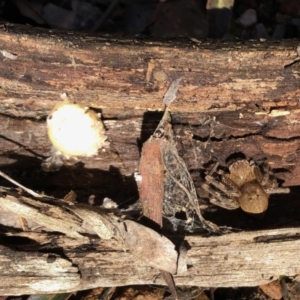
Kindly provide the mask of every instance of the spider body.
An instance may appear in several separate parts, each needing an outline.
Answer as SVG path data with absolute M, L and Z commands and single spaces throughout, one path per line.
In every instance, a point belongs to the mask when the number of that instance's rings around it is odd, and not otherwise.
M 264 162 L 256 163 L 252 160 L 240 159 L 229 164 L 227 173 L 218 168 L 218 162 L 206 176 L 205 179 L 206 183 L 203 184 L 203 188 L 209 192 L 210 196 L 210 202 L 221 207 L 228 209 L 236 209 L 240 207 L 243 211 L 252 214 L 260 214 L 265 212 L 268 209 L 269 195 L 275 193 L 288 193 L 290 189 L 278 187 L 278 183 L 277 180 L 265 161 Z

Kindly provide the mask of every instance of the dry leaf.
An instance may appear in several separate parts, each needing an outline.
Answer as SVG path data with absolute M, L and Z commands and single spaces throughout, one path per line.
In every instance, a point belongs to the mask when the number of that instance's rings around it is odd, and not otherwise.
M 201 214 L 196 191 L 193 181 L 183 159 L 179 156 L 174 139 L 171 123 L 171 116 L 167 110 L 154 133 L 147 142 L 143 146 L 140 164 L 140 172 L 142 179 L 140 190 L 140 197 L 143 208 L 144 215 L 161 225 L 161 203 L 163 200 L 163 211 L 165 216 L 169 217 L 175 229 L 177 225 L 172 220 L 176 213 L 181 211 L 186 213 L 187 221 L 182 222 L 186 231 L 192 231 L 197 227 L 202 227 L 211 232 L 215 232 L 219 230 L 216 225 L 205 220 Z M 196 214 L 196 219 L 197 223 L 194 222 Z
M 182 78 L 178 78 L 172 82 L 169 88 L 165 94 L 163 99 L 163 103 L 168 106 L 176 99 L 178 89 L 180 82 Z

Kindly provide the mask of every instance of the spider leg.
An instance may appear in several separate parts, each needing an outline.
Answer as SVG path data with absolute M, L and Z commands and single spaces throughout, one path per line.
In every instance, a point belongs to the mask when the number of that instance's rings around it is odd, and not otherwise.
M 227 193 L 223 194 L 219 192 L 210 185 L 209 185 L 205 183 L 202 186 L 206 191 L 212 195 L 212 197 L 208 200 L 213 204 L 229 210 L 237 209 L 239 206 L 238 202 L 233 198 L 231 198 L 225 194 Z
M 208 175 L 211 175 L 215 173 L 216 172 L 219 165 L 219 164 L 218 160 L 213 167 L 209 172 Z
M 267 194 L 276 194 L 289 193 L 290 191 L 290 189 L 289 188 L 277 187 L 274 187 L 270 188 L 266 188 L 265 191 Z
M 260 167 L 256 165 L 254 161 L 252 159 L 250 162 L 253 168 L 253 171 L 258 181 L 264 189 L 267 194 L 284 193 L 289 193 L 290 189 L 288 188 L 278 187 L 278 182 L 272 170 L 266 162 L 267 161 L 264 161 L 260 163 Z
M 221 178 L 222 181 L 220 183 L 217 179 L 210 175 L 207 175 L 205 178 L 207 182 L 215 187 L 222 192 L 230 197 L 238 197 L 240 196 L 240 192 L 238 188 L 226 175 L 223 175 Z
M 222 170 L 218 170 L 219 163 L 217 161 L 213 167 L 205 177 L 206 183 L 202 184 L 202 186 L 212 197 L 209 199 L 212 204 L 216 205 L 229 210 L 237 209 L 239 206 L 239 202 L 235 199 L 240 196 L 240 192 L 237 186 L 226 176 Z M 213 175 L 217 173 L 217 178 Z
M 274 175 L 272 171 L 268 165 L 265 160 L 257 163 L 260 165 L 257 165 L 254 160 L 251 159 L 249 162 L 250 166 L 251 166 L 257 180 L 263 187 L 268 186 L 268 185 L 274 187 L 277 185 L 277 181 L 273 179 Z

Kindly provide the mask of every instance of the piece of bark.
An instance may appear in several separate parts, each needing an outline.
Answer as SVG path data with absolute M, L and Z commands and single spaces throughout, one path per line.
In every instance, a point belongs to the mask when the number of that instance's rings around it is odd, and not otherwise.
M 161 131 L 161 135 L 160 138 L 155 138 L 155 133 L 143 144 L 142 152 L 140 162 L 139 170 L 141 177 L 141 181 L 139 190 L 140 200 L 139 200 L 142 206 L 142 214 L 157 225 L 159 230 L 161 230 L 163 223 L 163 215 L 165 196 L 165 172 L 164 151 L 166 151 L 167 143 L 164 141 L 166 132 L 165 133 L 166 127 L 170 128 L 170 123 L 164 124 L 165 115 L 169 113 L 165 111 L 164 115 L 155 132 Z M 159 267 L 161 275 L 167 284 L 174 300 L 178 300 L 178 297 L 174 281 L 172 274 L 177 273 L 172 270 L 165 271 L 160 268 Z M 177 270 L 177 253 L 175 250 L 176 260 L 176 272 Z M 160 252 L 156 254 L 160 257 Z M 167 104 L 171 103 L 174 99 Z M 168 95 L 169 90 L 167 92 Z M 170 120 L 169 114 L 168 116 Z
M 50 199 L 46 197 L 41 202 L 19 195 L 13 191 L 6 189 L 0 189 L 0 191 L 5 195 L 0 197 L 0 207 L 15 214 L 20 217 L 25 218 L 38 224 L 44 230 L 52 232 L 61 232 L 72 238 L 81 239 L 83 244 L 89 240 L 86 236 L 98 235 L 102 240 L 108 240 L 113 238 L 118 241 L 123 245 L 124 251 L 128 250 L 138 259 L 143 261 L 149 266 L 158 268 L 173 273 L 177 273 L 177 253 L 174 245 L 170 240 L 151 229 L 131 220 L 123 220 L 114 214 L 111 210 L 75 203 L 71 205 L 59 199 Z M 5 225 L 6 219 L 11 217 L 2 215 L 1 224 Z M 43 202 L 52 200 L 52 204 Z M 78 218 L 74 217 L 71 213 L 74 213 Z
M 129 220 L 124 221 L 126 228 L 125 227 L 126 235 L 124 239 L 126 244 L 126 245 L 131 253 L 143 261 L 146 265 L 163 270 L 163 272 L 169 272 L 173 274 L 177 273 L 177 259 L 178 255 L 174 244 L 170 240 L 149 228 L 144 227 L 137 223 Z
M 267 295 L 271 298 L 275 300 L 279 300 L 282 299 L 283 295 L 281 286 L 279 280 L 276 280 L 264 285 L 260 285 L 259 288 Z
M 156 140 L 150 139 L 143 144 L 142 152 L 141 156 L 139 173 L 141 174 L 142 180 L 139 190 L 140 192 L 140 199 L 142 207 L 143 215 L 147 217 L 154 222 L 159 225 L 160 229 L 162 225 L 164 190 L 164 164 L 162 155 L 161 150 L 161 140 Z
M 81 224 L 80 220 L 75 218 L 70 214 L 58 207 L 44 203 L 38 202 L 27 197 L 22 197 L 19 199 L 10 195 L 6 195 L 5 197 L 0 197 L 0 204 L 3 210 L 8 210 L 21 217 L 30 220 L 54 231 L 58 231 L 64 233 L 68 236 L 74 238 L 84 238 L 79 232 L 81 229 Z

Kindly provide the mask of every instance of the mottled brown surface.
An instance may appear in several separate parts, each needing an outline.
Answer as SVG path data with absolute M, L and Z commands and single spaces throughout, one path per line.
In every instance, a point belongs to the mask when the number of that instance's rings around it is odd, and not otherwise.
M 300 182 L 300 150 L 299 133 L 300 129 L 299 90 L 300 83 L 298 79 L 299 63 L 283 68 L 297 57 L 296 49 L 297 41 L 266 42 L 206 42 L 196 44 L 188 40 L 156 41 L 94 37 L 81 34 L 60 32 L 10 25 L 0 27 L 0 41 L 6 51 L 14 54 L 16 59 L 3 58 L 0 68 L 0 169 L 31 188 L 61 197 L 72 189 L 76 191 L 79 201 L 86 201 L 91 194 L 96 194 L 96 203 L 101 203 L 105 196 L 125 205 L 136 201 L 139 193 L 132 174 L 138 170 L 141 147 L 154 131 L 163 115 L 155 110 L 163 110 L 162 98 L 173 78 L 182 77 L 177 98 L 170 108 L 177 147 L 193 177 L 200 198 L 205 195 L 200 187 L 206 165 L 213 157 L 217 157 L 221 165 L 225 165 L 226 159 L 236 152 L 242 152 L 246 157 L 255 159 L 266 158 L 278 177 L 285 181 L 283 186 L 297 186 Z M 91 106 L 101 111 L 109 140 L 111 145 L 94 158 L 81 159 L 81 163 L 54 173 L 43 173 L 40 166 L 43 159 L 49 155 L 50 143 L 46 135 L 45 117 L 56 103 L 60 101 L 63 93 L 67 94 L 67 99 Z M 279 201 L 280 211 L 284 211 L 291 206 Z M 7 181 L 1 180 L 1 185 L 8 185 Z M 279 212 L 272 219 L 281 218 Z M 294 203 L 292 198 L 288 203 Z
M 136 259 L 134 255 L 125 251 L 120 243 L 114 240 L 102 240 L 95 238 L 88 240 L 72 239 L 63 235 L 28 232 L 11 234 L 4 240 L 6 247 L 0 245 L 0 260 L 3 270 L 0 275 L 1 282 L 0 291 L 2 295 L 33 294 L 50 293 L 81 290 L 89 288 L 141 284 L 148 284 L 165 285 L 159 271 Z M 187 253 L 189 258 L 189 268 L 186 273 L 174 276 L 176 285 L 207 287 L 221 287 L 254 286 L 267 283 L 277 278 L 279 274 L 294 276 L 300 272 L 299 265 L 295 263 L 295 254 L 299 249 L 299 229 L 295 228 L 286 229 L 236 233 L 228 235 L 211 237 L 189 236 L 185 238 L 190 248 Z M 18 239 L 19 243 L 15 244 Z
M 63 100 L 59 96 L 65 92 L 70 100 L 79 102 L 102 110 L 107 133 L 112 143 L 110 150 L 95 159 L 85 161 L 86 167 L 105 172 L 113 168 L 114 172 L 129 176 L 138 169 L 139 150 L 142 144 L 152 133 L 160 117 L 151 110 L 163 110 L 161 100 L 172 79 L 182 77 L 177 100 L 171 106 L 173 122 L 185 158 L 190 169 L 200 168 L 215 155 L 223 162 L 230 154 L 240 151 L 253 158 L 267 157 L 272 167 L 286 169 L 290 172 L 281 175 L 288 185 L 299 185 L 298 167 L 295 163 L 299 158 L 299 111 L 298 104 L 300 95 L 298 75 L 299 63 L 283 68 L 296 58 L 296 41 L 268 42 L 205 42 L 197 44 L 187 40 L 179 40 L 160 42 L 129 39 L 112 39 L 65 33 L 27 27 L 3 26 L 0 32 L 0 41 L 7 52 L 15 54 L 17 59 L 3 58 L 0 68 L 1 77 L 0 81 L 1 143 L 1 165 L 11 165 L 13 161 L 23 161 L 31 156 L 29 150 L 44 156 L 48 155 L 49 145 L 46 135 L 44 119 L 55 103 Z M 66 178 L 56 181 L 66 186 Z M 74 185 L 79 187 L 78 180 L 72 178 Z M 30 165 L 40 163 L 34 158 Z M 26 172 L 33 171 L 26 165 Z
M 254 41 L 248 42 L 203 42 L 199 44 L 188 40 L 159 41 L 149 41 L 141 39 L 117 39 L 73 33 L 57 32 L 52 30 L 12 26 L 1 27 L 0 41 L 6 51 L 17 56 L 15 60 L 6 58 L 1 65 L 1 110 L 12 113 L 30 116 L 45 115 L 59 99 L 59 94 L 65 92 L 72 100 L 98 108 L 155 110 L 162 109 L 161 100 L 166 88 L 173 78 L 183 77 L 179 100 L 173 106 L 171 110 L 185 112 L 216 111 L 231 111 L 243 108 L 259 108 L 268 110 L 275 107 L 294 107 L 298 106 L 299 86 L 298 73 L 300 64 L 295 64 L 288 68 L 283 68 L 297 58 L 297 41 L 265 42 Z M 13 104 L 9 108 L 4 104 Z
M 254 219 L 238 210 L 229 212 L 209 205 L 201 188 L 204 170 L 213 157 L 217 157 L 222 166 L 233 153 L 242 152 L 248 158 L 266 158 L 278 177 L 285 181 L 283 186 L 300 186 L 300 142 L 299 138 L 300 124 L 299 100 L 300 96 L 299 63 L 284 68 L 297 57 L 296 48 L 298 41 L 267 42 L 205 42 L 197 44 L 187 40 L 161 41 L 149 41 L 133 39 L 116 39 L 14 26 L 1 26 L 0 31 L 0 47 L 16 56 L 15 60 L 3 57 L 0 67 L 0 168 L 21 183 L 35 190 L 62 197 L 72 189 L 78 194 L 78 201 L 86 202 L 91 193 L 96 195 L 96 203 L 101 203 L 104 197 L 110 197 L 123 206 L 138 199 L 137 187 L 132 174 L 138 170 L 141 147 L 154 131 L 162 116 L 162 98 L 172 80 L 183 76 L 176 101 L 171 106 L 172 124 L 179 153 L 185 161 L 195 183 L 205 217 L 217 224 L 247 230 L 253 230 L 299 226 L 299 191 L 296 187 L 287 195 L 270 198 L 270 207 L 262 220 Z M 254 285 L 268 282 L 271 275 L 298 273 L 294 265 L 288 266 L 289 270 L 283 269 L 288 257 L 275 247 L 300 247 L 296 238 L 294 246 L 290 246 L 288 239 L 283 243 L 273 243 L 269 249 L 262 244 L 258 251 L 262 261 L 250 263 L 245 260 L 246 246 L 255 238 L 245 234 L 245 240 L 236 244 L 212 239 L 206 255 L 202 255 L 204 238 L 189 237 L 188 242 L 195 251 L 190 253 L 195 266 L 189 277 L 180 276 L 175 279 L 177 284 L 214 285 L 233 286 L 235 280 L 246 285 Z M 70 100 L 101 110 L 110 146 L 95 157 L 81 160 L 75 166 L 65 167 L 54 173 L 43 173 L 40 167 L 42 160 L 49 155 L 50 145 L 46 135 L 45 117 L 59 100 L 64 92 Z M 79 252 L 74 253 L 74 244 L 66 255 L 76 264 L 84 263 L 86 267 L 84 275 L 90 287 L 140 283 L 154 283 L 157 272 L 148 268 L 133 265 L 132 258 L 128 253 L 112 250 L 106 258 L 102 249 L 112 249 L 112 245 L 102 245 L 99 252 L 90 252 L 86 250 L 97 246 L 88 244 Z M 259 265 L 265 276 L 243 277 L 224 276 L 236 261 L 236 270 L 251 273 Z M 118 274 L 118 280 L 102 279 L 104 274 Z M 275 261 L 280 267 L 267 274 Z M 232 246 L 232 254 L 229 261 L 225 253 Z M 101 268 L 90 269 L 95 263 L 104 264 Z M 11 184 L 1 179 L 0 184 L 6 186 Z M 274 254 L 271 265 L 269 259 L 269 252 Z M 221 246 L 220 251 L 214 248 L 217 242 Z M 214 269 L 216 260 L 221 268 Z M 123 268 L 116 268 L 121 260 Z M 241 266 L 251 266 L 243 270 Z

